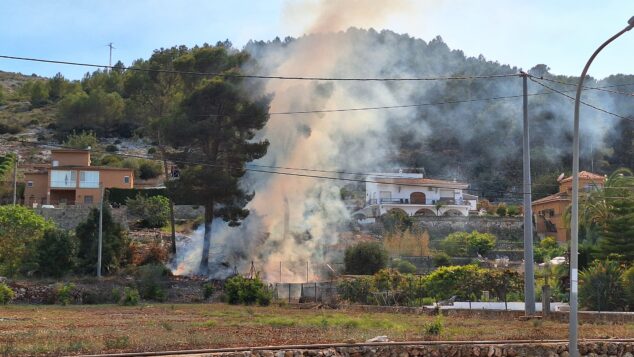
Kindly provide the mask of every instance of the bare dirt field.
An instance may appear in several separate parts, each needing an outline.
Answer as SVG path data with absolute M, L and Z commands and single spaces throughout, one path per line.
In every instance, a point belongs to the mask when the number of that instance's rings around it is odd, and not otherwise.
M 0 355 L 51 355 L 132 351 L 150 351 L 163 350 L 336 342 L 361 342 L 379 335 L 386 335 L 392 340 L 494 340 L 567 339 L 567 324 L 553 321 L 521 321 L 514 319 L 459 318 L 337 310 L 297 309 L 282 306 L 260 307 L 233 306 L 224 304 L 190 304 L 184 305 L 155 304 L 130 307 L 113 305 L 55 306 L 15 305 L 0 307 Z M 580 338 L 634 338 L 634 324 L 605 324 L 583 324 L 580 328 Z M 439 321 L 443 325 L 439 336 L 433 336 L 426 332 L 431 324 Z

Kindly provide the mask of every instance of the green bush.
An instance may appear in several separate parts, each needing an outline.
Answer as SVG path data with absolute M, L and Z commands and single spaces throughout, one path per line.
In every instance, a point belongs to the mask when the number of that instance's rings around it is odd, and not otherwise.
M 119 302 L 120 305 L 127 306 L 133 306 L 138 305 L 138 304 L 140 300 L 140 295 L 138 290 L 134 288 L 126 287 L 125 286 L 122 299 Z
M 623 273 L 622 278 L 622 283 L 625 295 L 626 300 L 630 311 L 634 310 L 634 266 L 632 266 Z
M 435 254 L 434 254 L 432 258 L 433 264 L 436 267 L 450 266 L 450 257 L 447 253 L 443 252 L 439 252 Z
M 14 297 L 15 295 L 13 291 L 9 286 L 4 283 L 0 283 L 0 304 L 5 305 L 9 303 Z
M 138 272 L 138 281 L 137 283 L 140 295 L 144 299 L 157 301 L 161 302 L 166 300 L 167 296 L 166 292 L 167 278 L 171 273 L 167 268 L 160 264 L 150 264 L 139 267 Z
M 372 299 L 371 293 L 374 289 L 374 281 L 372 277 L 361 277 L 361 278 L 349 280 L 344 280 L 338 283 L 337 290 L 341 298 L 348 301 L 364 304 L 368 304 Z
M 446 299 L 455 296 L 465 299 L 469 297 L 473 294 L 479 295 L 482 290 L 483 282 L 483 270 L 474 265 L 469 265 L 465 266 L 454 266 L 442 267 L 434 271 L 425 278 L 425 289 L 429 295 L 438 299 Z
M 406 260 L 398 259 L 397 259 L 393 261 L 392 262 L 391 266 L 399 272 L 405 274 L 412 274 L 416 272 L 416 266 L 412 263 Z
M 501 204 L 496 208 L 496 211 L 495 211 L 498 216 L 503 217 L 507 215 L 507 209 L 505 205 Z
M 56 302 L 64 306 L 70 304 L 72 301 L 72 294 L 75 288 L 75 285 L 71 283 L 67 283 L 65 284 L 59 284 L 56 289 Z
M 209 282 L 204 284 L 203 284 L 202 288 L 203 292 L 203 296 L 205 300 L 207 300 L 212 297 L 212 296 L 214 292 L 214 287 L 213 283 Z
M 466 256 L 485 255 L 495 247 L 496 239 L 494 235 L 487 233 L 481 233 L 473 230 L 471 233 L 465 232 L 455 232 L 450 234 L 441 241 L 440 244 L 441 249 L 451 256 Z
M 128 244 L 128 238 L 126 233 L 122 226 L 113 219 L 108 205 L 104 205 L 103 214 L 102 255 L 102 273 L 114 272 L 123 264 L 127 252 Z M 99 209 L 92 209 L 86 221 L 79 224 L 75 229 L 78 242 L 78 256 L 79 266 L 84 272 L 93 274 L 95 267 L 95 262 L 97 261 L 98 241 L 99 213 Z
M 348 274 L 365 275 L 371 275 L 386 267 L 388 256 L 387 252 L 381 244 L 377 242 L 362 242 L 345 250 L 344 260 L 345 270 Z
M 81 149 L 96 148 L 98 141 L 94 132 L 90 131 L 76 133 L 74 130 L 72 133 L 68 135 L 65 142 L 64 141 L 64 146 L 77 149 Z
M 164 226 L 167 224 L 169 217 L 169 198 L 162 196 L 158 196 L 146 197 L 139 194 L 133 199 L 126 199 L 126 205 L 130 213 L 141 218 L 141 226 L 148 228 L 159 228 Z
M 412 226 L 413 222 L 410 216 L 406 215 L 408 214 L 403 211 L 398 209 L 393 209 L 384 214 L 380 218 L 380 220 L 383 225 L 384 229 L 389 233 L 404 232 Z
M 579 274 L 579 294 L 580 304 L 584 307 L 592 310 L 605 311 L 624 310 L 625 304 L 625 293 L 622 280 L 623 270 L 617 261 L 610 260 L 601 261 L 596 260 L 587 268 Z
M 443 323 L 441 319 L 440 318 L 436 318 L 433 322 L 425 324 L 423 327 L 424 334 L 428 336 L 438 336 L 442 333 L 443 327 Z
M 156 148 L 152 147 L 150 147 L 147 151 L 148 155 L 153 155 L 157 152 Z
M 138 172 L 138 177 L 143 180 L 146 180 L 158 177 L 162 171 L 162 166 L 159 162 L 148 160 L 142 160 L 139 165 Z
M 116 145 L 112 145 L 111 143 L 111 145 L 107 145 L 105 149 L 106 152 L 113 153 L 119 151 L 119 149 Z
M 229 303 L 232 304 L 242 304 L 249 305 L 257 303 L 263 306 L 270 304 L 272 297 L 271 293 L 265 285 L 259 278 L 248 279 L 238 275 L 228 279 L 225 283 L 224 289 Z
M 50 221 L 46 220 L 32 210 L 20 205 L 5 205 L 0 207 L 0 276 L 14 276 L 18 274 L 29 274 L 37 269 L 37 253 L 38 243 L 42 238 L 47 230 L 54 228 L 54 224 Z
M 71 271 L 74 267 L 75 263 L 76 251 L 77 244 L 73 236 L 67 231 L 59 229 L 49 229 L 44 234 L 43 238 L 38 242 L 37 257 L 38 271 L 45 276 L 60 277 Z
M 433 298 L 429 297 L 426 297 L 422 299 L 422 304 L 425 306 L 430 306 L 435 304 L 435 300 Z
M 509 205 L 506 213 L 509 216 L 518 216 L 520 213 L 520 208 L 516 205 Z

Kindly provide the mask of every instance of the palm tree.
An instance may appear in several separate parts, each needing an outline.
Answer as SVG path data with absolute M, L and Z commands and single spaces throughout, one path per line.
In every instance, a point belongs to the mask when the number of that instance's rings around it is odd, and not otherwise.
M 599 231 L 603 231 L 607 223 L 611 218 L 611 208 L 614 201 L 625 198 L 634 198 L 634 175 L 632 171 L 626 168 L 622 168 L 614 171 L 605 181 L 603 187 L 595 187 L 585 195 L 581 196 L 580 203 L 580 224 L 584 226 L 587 233 L 592 227 L 596 227 Z M 566 228 L 570 229 L 571 210 L 571 206 L 568 206 L 563 214 L 564 223 Z

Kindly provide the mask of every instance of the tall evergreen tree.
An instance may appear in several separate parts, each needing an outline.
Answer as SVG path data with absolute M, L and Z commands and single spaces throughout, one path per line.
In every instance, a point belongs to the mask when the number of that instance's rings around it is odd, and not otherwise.
M 265 155 L 269 144 L 267 140 L 254 141 L 256 132 L 264 127 L 269 117 L 268 112 L 270 99 L 265 97 L 252 100 L 236 79 L 217 78 L 201 82 L 181 103 L 180 111 L 165 127 L 164 136 L 177 148 L 181 149 L 176 156 L 186 162 L 192 162 L 182 170 L 179 180 L 168 182 L 168 187 L 178 201 L 205 206 L 205 226 L 203 250 L 200 265 L 200 273 L 204 274 L 208 273 L 208 257 L 211 239 L 211 229 L 214 218 L 221 218 L 231 226 L 238 226 L 249 212 L 244 208 L 254 195 L 246 191 L 239 185 L 239 180 L 246 172 L 244 168 L 245 163 L 260 158 Z M 221 50 L 222 55 L 214 59 L 223 63 L 234 63 L 233 54 Z
M 630 198 L 625 198 L 614 201 L 609 209 L 610 213 L 610 218 L 607 222 L 601 235 L 601 239 L 599 243 L 600 252 L 605 258 L 611 254 L 616 254 L 623 257 L 626 261 L 634 261 L 634 199 Z

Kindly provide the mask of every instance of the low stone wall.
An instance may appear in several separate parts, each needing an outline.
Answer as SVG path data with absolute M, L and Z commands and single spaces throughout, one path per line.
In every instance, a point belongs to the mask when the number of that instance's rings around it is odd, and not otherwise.
M 558 356 L 565 357 L 569 356 L 567 342 L 551 342 L 533 343 L 525 341 L 512 342 L 507 341 L 503 343 L 435 342 L 402 344 L 397 343 L 361 345 L 357 346 L 351 345 L 347 346 L 337 345 L 330 347 L 325 346 L 309 348 L 301 346 L 278 349 L 267 348 L 244 351 L 210 353 L 205 356 L 238 357 L 336 357 L 340 356 L 351 357 L 440 357 L 446 356 L 459 357 L 515 357 L 524 356 L 529 357 Z M 581 356 L 616 356 L 633 357 L 634 347 L 634 341 L 596 341 L 580 342 L 579 349 Z
M 523 217 L 499 217 L 479 216 L 457 217 L 431 216 L 416 216 L 411 218 L 413 218 L 415 227 L 421 230 L 427 230 L 432 240 L 442 239 L 451 233 L 461 231 L 475 231 L 490 233 L 496 236 L 498 240 L 522 242 L 523 238 Z
M 39 207 L 34 209 L 35 212 L 40 215 L 55 222 L 58 227 L 69 230 L 74 229 L 82 222 L 86 220 L 92 208 L 91 206 L 69 206 L 62 208 L 43 208 Z M 124 206 L 118 208 L 111 208 L 111 213 L 115 221 L 116 221 L 123 225 L 126 229 L 128 228 L 127 211 L 126 207 Z

